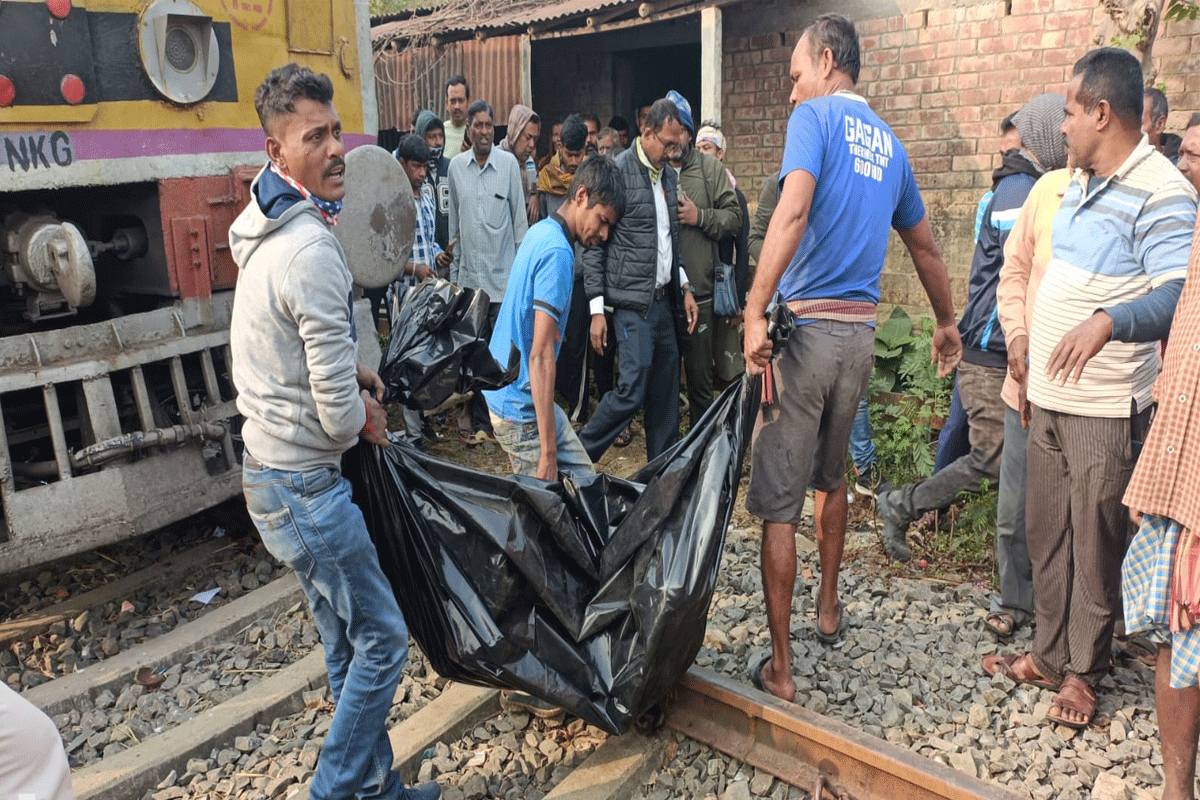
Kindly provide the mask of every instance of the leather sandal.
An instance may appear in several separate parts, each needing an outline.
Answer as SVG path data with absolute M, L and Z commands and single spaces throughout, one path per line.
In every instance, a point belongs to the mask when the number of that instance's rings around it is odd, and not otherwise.
M 1052 704 L 1045 716 L 1045 720 L 1076 729 L 1083 729 L 1089 726 L 1095 713 L 1097 704 L 1094 692 L 1089 686 L 1076 676 L 1070 675 L 1065 677 L 1059 690 L 1052 700 Z M 1063 710 L 1072 711 L 1082 716 L 1083 720 L 1069 720 L 1060 715 Z M 1057 708 L 1060 713 L 1054 713 Z
M 982 660 L 982 668 L 988 675 L 1003 674 L 1014 682 L 1032 685 L 1042 689 L 1057 690 L 1059 685 L 1042 676 L 1038 671 L 1029 652 L 1024 654 L 1002 656 L 997 654 L 984 656 Z

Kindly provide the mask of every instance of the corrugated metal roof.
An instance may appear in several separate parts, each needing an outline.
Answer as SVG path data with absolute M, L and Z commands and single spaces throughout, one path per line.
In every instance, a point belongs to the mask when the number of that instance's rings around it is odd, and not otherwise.
M 494 7 L 483 13 L 476 10 L 458 10 L 452 9 L 385 23 L 372 28 L 372 39 L 376 50 L 390 41 L 437 35 L 450 37 L 480 31 L 492 33 L 523 30 L 531 25 L 569 19 L 628 5 L 628 11 L 635 11 L 639 4 L 637 0 L 560 0 L 560 2 L 516 2 Z

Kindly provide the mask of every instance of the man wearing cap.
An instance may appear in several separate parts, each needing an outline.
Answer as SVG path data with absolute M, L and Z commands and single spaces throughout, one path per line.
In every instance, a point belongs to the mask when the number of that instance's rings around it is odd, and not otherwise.
M 695 291 L 698 316 L 694 329 L 682 338 L 684 368 L 686 373 L 690 423 L 694 426 L 712 402 L 716 359 L 716 325 L 722 326 L 721 345 L 728 340 L 729 321 L 723 319 L 718 322 L 713 313 L 713 287 L 720 239 L 736 235 L 741 230 L 743 217 L 733 186 L 721 161 L 694 148 L 692 140 L 695 130 L 689 102 L 678 92 L 671 90 L 666 96 L 678 106 L 685 134 L 681 149 L 672 158 L 672 166 L 678 171 L 679 197 L 676 211 L 680 228 L 681 256 Z
M 996 292 L 1004 260 L 1003 247 L 1028 194 L 1042 172 L 1065 165 L 1065 150 L 1061 133 L 1063 96 L 1044 93 L 1030 101 L 1012 118 L 1024 147 L 1006 152 L 994 176 L 994 188 L 981 219 L 969 280 L 968 300 L 958 327 L 964 346 L 956 381 L 967 423 L 970 450 L 928 478 L 877 494 L 877 508 L 882 521 L 885 550 L 896 560 L 907 561 L 911 554 L 904 535 L 909 525 L 927 511 L 951 505 L 961 492 L 977 492 L 985 480 L 994 485 L 998 479 L 1005 424 L 1004 405 L 1001 394 L 1009 362 L 1004 333 L 998 322 Z M 1031 582 L 1028 597 L 1014 601 L 1015 608 L 999 608 L 988 617 L 987 626 L 1005 638 L 1033 611 Z M 1022 541 L 1021 558 L 1006 558 L 1014 548 L 1001 548 L 1002 575 L 1011 567 L 1031 575 Z

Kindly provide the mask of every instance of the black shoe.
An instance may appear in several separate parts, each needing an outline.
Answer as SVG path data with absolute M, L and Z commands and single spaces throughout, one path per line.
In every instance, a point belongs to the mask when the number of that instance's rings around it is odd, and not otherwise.
M 877 464 L 873 461 L 864 472 L 859 472 L 856 469 L 856 480 L 854 486 L 855 492 L 863 496 L 874 498 L 880 489 L 883 482 L 882 475 Z
M 422 435 L 425 440 L 429 442 L 436 443 L 442 441 L 442 436 L 433 426 L 428 419 L 424 419 L 422 425 Z
M 882 492 L 876 495 L 876 509 L 883 524 L 882 537 L 885 552 L 896 561 L 907 562 L 911 557 L 911 552 L 906 541 L 906 532 L 908 525 L 898 514 L 893 507 L 894 498 L 891 492 Z

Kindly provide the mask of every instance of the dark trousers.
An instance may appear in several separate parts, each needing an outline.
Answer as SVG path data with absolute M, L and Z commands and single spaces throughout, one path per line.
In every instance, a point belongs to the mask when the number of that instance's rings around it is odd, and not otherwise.
M 469 402 L 469 407 L 471 418 L 472 428 L 476 431 L 480 430 L 491 431 L 492 427 L 488 407 L 482 391 L 475 391 Z M 500 301 L 489 303 L 488 315 L 489 319 L 489 333 L 495 326 L 501 305 Z
M 679 354 L 671 305 L 667 299 L 654 299 L 645 317 L 626 309 L 615 309 L 610 339 L 617 342 L 618 377 L 616 386 L 602 398 L 587 425 L 580 431 L 579 438 L 593 461 L 598 461 L 641 407 L 643 414 L 648 460 L 656 457 L 677 441 L 679 422 Z
M 568 318 L 559 354 L 556 361 L 556 373 L 555 390 L 565 401 L 568 418 L 573 422 L 586 422 L 588 415 L 588 356 L 590 349 L 590 318 L 588 298 L 584 289 L 582 277 L 577 277 L 574 284 Z
M 697 297 L 698 314 L 696 323 L 692 333 L 683 335 L 683 356 L 689 404 L 690 425 L 694 426 L 712 403 L 714 394 L 714 378 L 716 362 L 714 354 L 714 328 L 713 299 L 709 296 L 704 298 Z
M 1108 670 L 1113 625 L 1120 600 L 1120 570 L 1127 543 L 1129 520 L 1122 498 L 1133 468 L 1130 418 L 1091 418 L 1034 407 L 1028 436 L 1026 517 L 1027 543 L 1032 563 L 1036 620 L 1032 656 L 1039 673 L 1054 681 L 1073 674 L 1094 687 Z
M 966 417 L 971 446 L 969 452 L 924 480 L 903 486 L 888 495 L 889 501 L 908 522 L 914 521 L 927 511 L 948 506 L 964 491 L 978 492 L 985 478 L 994 486 L 999 476 L 1002 449 L 1004 438 L 1004 405 L 1000 393 L 1005 377 L 1005 369 L 986 367 L 961 361 L 956 380 Z

